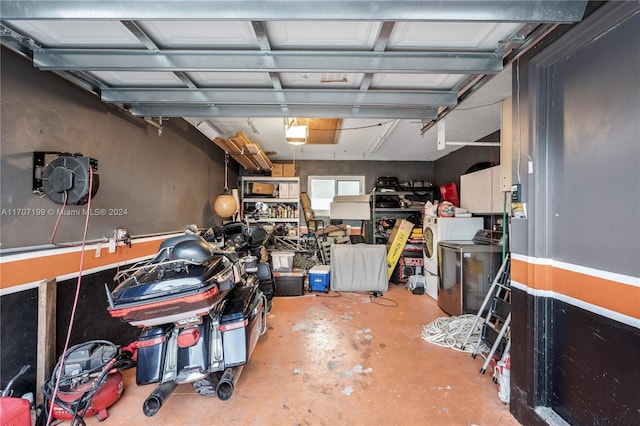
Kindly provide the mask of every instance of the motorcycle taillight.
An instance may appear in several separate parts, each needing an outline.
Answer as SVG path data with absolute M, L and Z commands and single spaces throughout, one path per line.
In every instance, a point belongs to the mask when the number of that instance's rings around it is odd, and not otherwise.
M 178 345 L 180 348 L 184 348 L 192 346 L 197 343 L 200 337 L 200 332 L 199 328 L 195 327 L 196 328 L 187 328 L 182 330 L 179 334 L 177 340 Z

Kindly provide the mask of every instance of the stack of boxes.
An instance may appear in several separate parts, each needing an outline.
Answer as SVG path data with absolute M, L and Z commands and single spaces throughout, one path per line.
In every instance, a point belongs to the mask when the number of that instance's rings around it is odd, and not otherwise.
M 274 177 L 295 177 L 295 171 L 293 163 L 272 163 L 271 176 Z
M 304 292 L 304 281 L 305 271 L 301 269 L 293 270 L 293 261 L 294 253 L 287 251 L 271 251 L 273 271 L 275 281 L 275 296 L 301 296 Z

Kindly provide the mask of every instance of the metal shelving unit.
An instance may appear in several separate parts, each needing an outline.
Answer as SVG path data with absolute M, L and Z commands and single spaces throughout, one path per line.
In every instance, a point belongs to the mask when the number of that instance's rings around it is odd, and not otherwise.
M 418 214 L 422 218 L 422 210 L 423 206 L 389 207 L 377 207 L 381 197 L 393 197 L 398 199 L 402 199 L 408 196 L 415 196 L 417 192 L 411 191 L 373 191 L 371 194 L 372 205 L 371 210 L 371 220 L 373 225 L 374 243 L 386 243 L 386 238 L 382 235 L 375 231 L 378 229 L 378 222 L 386 218 L 401 219 L 405 219 L 414 214 Z M 425 197 L 429 197 L 429 201 L 433 200 L 432 190 L 425 190 Z
M 241 176 L 241 214 L 243 218 L 246 212 L 252 212 L 255 208 L 257 203 L 265 203 L 267 210 L 259 213 L 258 219 L 251 218 L 250 221 L 276 226 L 281 225 L 287 227 L 287 236 L 300 236 L 300 217 L 301 213 L 299 177 L 276 177 L 254 176 Z M 264 193 L 270 189 L 269 185 L 273 186 L 273 191 L 269 193 Z M 296 234 L 291 235 L 290 231 Z

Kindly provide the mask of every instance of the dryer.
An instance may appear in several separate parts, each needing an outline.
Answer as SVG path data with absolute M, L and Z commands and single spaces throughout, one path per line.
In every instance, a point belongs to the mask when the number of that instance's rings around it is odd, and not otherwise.
M 423 249 L 424 267 L 423 269 L 426 280 L 426 291 L 433 299 L 438 300 L 438 288 L 439 284 L 438 273 L 438 242 L 445 240 L 471 240 L 478 230 L 484 229 L 484 220 L 480 217 L 444 217 L 424 216 L 423 221 L 423 231 L 424 245 Z

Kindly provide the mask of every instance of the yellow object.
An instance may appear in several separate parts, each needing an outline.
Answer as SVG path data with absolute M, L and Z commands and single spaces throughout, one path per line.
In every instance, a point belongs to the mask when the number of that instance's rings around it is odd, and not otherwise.
M 401 219 L 396 222 L 390 237 L 386 244 L 387 252 L 386 260 L 387 262 L 387 279 L 390 279 L 394 269 L 401 255 L 405 245 L 412 231 L 414 224 L 407 220 Z

